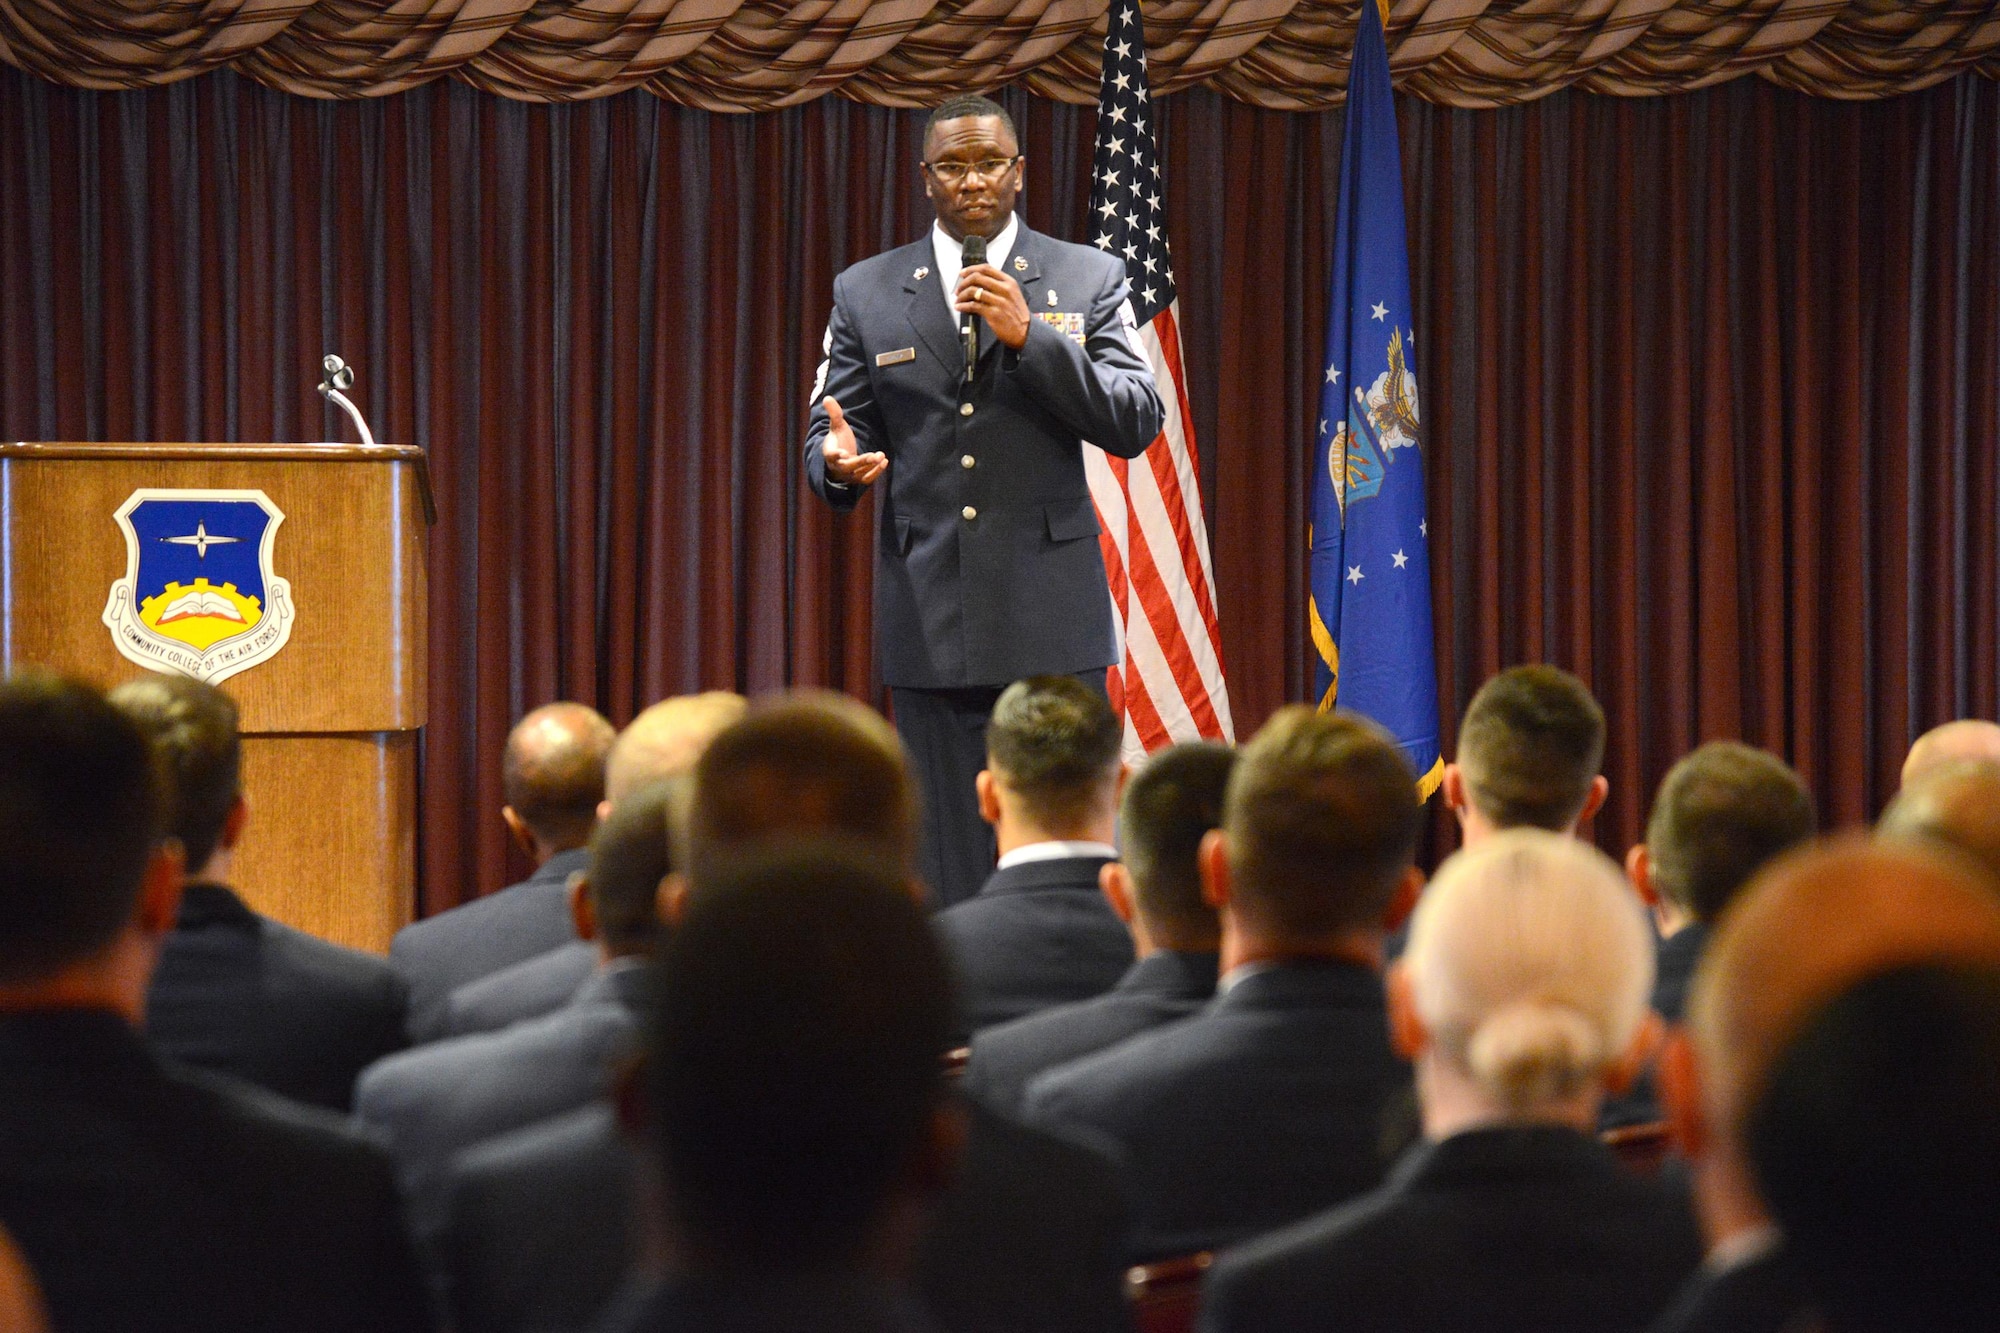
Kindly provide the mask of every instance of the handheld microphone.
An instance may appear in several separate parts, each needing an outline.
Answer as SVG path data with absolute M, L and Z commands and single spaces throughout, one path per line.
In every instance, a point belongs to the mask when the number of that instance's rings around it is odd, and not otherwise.
M 973 312 L 963 312 L 961 329 L 965 350 L 966 369 L 965 378 L 968 385 L 974 379 L 978 354 L 978 318 Z M 984 237 L 969 234 L 963 241 L 961 274 L 965 268 L 986 262 L 986 241 Z

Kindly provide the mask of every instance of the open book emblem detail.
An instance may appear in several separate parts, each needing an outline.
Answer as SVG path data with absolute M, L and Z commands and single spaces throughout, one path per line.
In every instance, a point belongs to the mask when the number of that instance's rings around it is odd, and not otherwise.
M 271 568 L 275 536 L 285 517 L 261 490 L 148 489 L 134 491 L 113 516 L 126 540 L 126 575 L 112 584 L 103 618 L 121 655 L 151 670 L 181 673 L 214 684 L 270 658 L 287 643 L 294 617 L 289 584 Z

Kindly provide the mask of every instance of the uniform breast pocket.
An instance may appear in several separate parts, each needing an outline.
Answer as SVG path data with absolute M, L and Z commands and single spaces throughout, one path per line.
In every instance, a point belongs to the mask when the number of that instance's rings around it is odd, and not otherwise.
M 1100 531 L 1093 503 L 1088 496 L 1076 499 L 1054 502 L 1044 507 L 1048 537 L 1052 542 L 1059 543 L 1097 536 Z

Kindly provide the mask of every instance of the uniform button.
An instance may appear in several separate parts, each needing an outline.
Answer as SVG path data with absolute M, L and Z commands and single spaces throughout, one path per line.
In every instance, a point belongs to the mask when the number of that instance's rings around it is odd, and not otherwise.
M 962 509 L 962 516 L 965 520 L 970 521 L 976 519 L 977 515 L 977 509 L 971 506 L 967 506 Z
M 969 402 L 961 403 L 959 410 L 961 416 L 969 416 L 973 414 L 974 410 L 974 405 Z
M 974 467 L 976 461 L 973 455 L 968 454 L 961 457 L 961 468 L 970 469 Z

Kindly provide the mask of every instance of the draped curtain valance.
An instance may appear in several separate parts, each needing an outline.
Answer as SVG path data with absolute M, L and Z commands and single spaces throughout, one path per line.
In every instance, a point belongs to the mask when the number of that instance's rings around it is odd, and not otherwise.
M 1095 101 L 1105 0 L 0 0 L 0 59 L 67 86 L 106 89 L 164 84 L 227 66 L 272 88 L 313 97 L 381 96 L 447 76 L 514 100 L 572 102 L 642 87 L 672 102 L 719 111 L 765 111 L 836 93 L 864 103 L 903 107 L 933 103 L 949 92 L 1016 83 L 1061 102 Z M 1395 0 L 1388 37 L 1398 89 L 1435 103 L 1478 108 L 1526 102 L 1565 87 L 1636 97 L 1692 89 L 1749 74 L 1809 95 L 1866 100 L 1918 90 L 1969 70 L 2000 78 L 2000 5 L 1991 0 Z M 1145 7 L 1155 94 L 1204 84 L 1240 101 L 1271 109 L 1321 109 L 1341 102 L 1358 0 L 1161 0 Z

